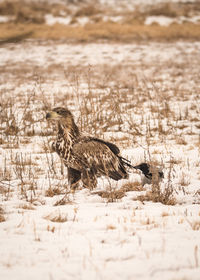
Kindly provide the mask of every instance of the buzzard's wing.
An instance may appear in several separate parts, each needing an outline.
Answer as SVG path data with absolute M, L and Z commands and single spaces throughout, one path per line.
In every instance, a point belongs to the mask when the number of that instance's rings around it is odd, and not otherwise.
M 102 140 L 102 139 L 91 137 L 89 139 L 89 137 L 84 141 L 88 142 L 86 141 L 97 141 L 97 142 L 105 144 L 112 152 L 120 158 L 121 162 L 123 162 L 123 165 L 125 165 L 131 168 L 135 168 L 131 165 L 131 161 L 121 156 L 120 155 L 120 151 L 118 147 L 114 144 L 107 141 Z
M 118 180 L 127 176 L 127 173 L 120 158 L 111 150 L 118 147 L 113 144 L 111 149 L 108 144 L 101 140 L 94 138 L 89 138 L 81 141 L 77 143 L 73 146 L 72 152 L 74 160 L 74 165 L 76 165 L 76 169 L 81 170 L 88 169 L 99 175 L 107 175 L 113 179 Z
M 120 152 L 119 148 L 114 144 L 103 140 L 101 139 L 95 138 L 93 138 L 91 139 L 100 143 L 102 143 L 109 147 L 110 150 L 116 155 L 118 155 Z

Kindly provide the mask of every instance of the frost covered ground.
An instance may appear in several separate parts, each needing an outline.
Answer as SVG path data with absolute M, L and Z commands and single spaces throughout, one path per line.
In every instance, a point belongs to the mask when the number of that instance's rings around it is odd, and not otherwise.
M 0 129 L 1 133 L 0 144 L 0 215 L 1 219 L 0 228 L 0 279 L 77 279 L 164 279 L 183 280 L 200 279 L 200 177 L 199 162 L 200 154 L 199 117 L 200 103 L 199 99 L 200 89 L 200 42 L 109 44 L 82 44 L 70 45 L 65 42 L 37 41 L 30 40 L 16 45 L 4 45 L 0 50 L 0 98 L 1 112 Z M 117 183 L 100 177 L 97 190 L 80 189 L 68 194 L 65 205 L 56 205 L 68 189 L 66 171 L 56 154 L 50 152 L 49 143 L 55 136 L 55 129 L 46 123 L 45 116 L 47 110 L 55 106 L 68 106 L 82 130 L 114 142 L 120 147 L 122 154 L 136 164 L 145 161 L 154 162 L 163 167 L 165 178 L 158 187 L 141 186 L 141 174 L 131 172 L 129 179 Z

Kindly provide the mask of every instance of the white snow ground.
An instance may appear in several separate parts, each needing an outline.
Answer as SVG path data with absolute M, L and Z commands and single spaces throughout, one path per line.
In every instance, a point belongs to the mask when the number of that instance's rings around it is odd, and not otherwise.
M 107 279 L 126 280 L 131 279 L 200 280 L 200 212 L 199 131 L 200 123 L 199 116 L 200 44 L 194 42 L 131 44 L 109 44 L 70 45 L 63 42 L 57 43 L 28 41 L 17 45 L 6 45 L 0 49 L 1 132 L 0 206 L 4 211 L 5 221 L 0 223 L 0 278 L 5 280 L 48 279 L 64 280 L 73 279 Z M 95 132 L 103 135 L 107 139 L 115 139 L 121 149 L 123 154 L 136 164 L 148 158 L 148 148 L 152 157 L 164 165 L 165 178 L 161 185 L 164 189 L 169 183 L 173 186 L 176 202 L 174 206 L 150 202 L 142 202 L 136 197 L 152 186 L 145 186 L 144 191 L 128 191 L 125 196 L 111 203 L 97 195 L 95 191 L 113 188 L 119 188 L 128 181 L 117 183 L 99 178 L 98 188 L 91 193 L 85 189 L 81 189 L 69 195 L 69 203 L 61 206 L 53 206 L 64 194 L 47 197 L 46 190 L 57 187 L 62 191 L 67 184 L 66 176 L 60 173 L 60 161 L 56 155 L 52 154 L 57 172 L 53 174 L 51 167 L 51 156 L 49 152 L 45 153 L 45 144 L 51 136 L 42 136 L 41 132 L 52 131 L 47 125 L 44 119 L 45 111 L 44 106 L 51 107 L 57 105 L 67 106 L 74 112 L 76 120 L 80 123 L 82 105 L 86 104 L 88 91 L 98 95 L 96 102 L 101 98 L 109 98 L 109 93 L 114 91 L 112 103 L 118 100 L 122 112 L 123 124 L 120 128 L 115 122 L 107 129 L 104 123 L 99 125 Z M 11 124 L 14 115 L 18 127 L 24 127 L 23 119 L 26 115 L 28 127 L 23 129 L 19 136 L 6 135 L 6 127 Z M 111 103 L 104 102 L 102 106 L 101 116 L 108 114 L 108 121 L 115 119 L 116 114 Z M 170 108 L 170 113 L 164 118 L 158 118 L 157 109 L 164 104 Z M 132 173 L 128 182 L 140 182 L 140 173 Z M 28 112 L 40 122 L 29 123 L 30 118 L 23 112 Z M 31 137 L 27 134 L 28 128 L 33 129 L 39 134 Z M 153 135 L 149 136 L 150 146 L 147 145 L 148 124 Z M 157 133 L 159 124 L 169 133 Z M 170 162 L 173 162 L 171 179 L 168 178 Z M 133 134 L 135 127 L 142 133 Z M 132 117 L 135 126 L 128 125 Z

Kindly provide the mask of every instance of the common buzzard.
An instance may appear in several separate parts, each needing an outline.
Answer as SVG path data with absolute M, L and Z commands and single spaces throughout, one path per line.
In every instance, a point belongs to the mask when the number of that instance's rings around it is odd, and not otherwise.
M 126 179 L 128 178 L 128 173 L 126 167 L 132 167 L 129 161 L 121 156 L 119 148 L 114 144 L 95 137 L 85 135 L 81 133 L 74 120 L 72 113 L 66 108 L 58 107 L 47 113 L 46 118 L 48 121 L 57 121 L 58 132 L 56 141 L 52 145 L 52 149 L 60 156 L 68 170 L 68 179 L 71 189 L 76 188 L 79 181 L 81 180 L 84 187 L 91 189 L 95 188 L 97 184 L 97 177 L 102 176 L 106 176 L 115 180 Z

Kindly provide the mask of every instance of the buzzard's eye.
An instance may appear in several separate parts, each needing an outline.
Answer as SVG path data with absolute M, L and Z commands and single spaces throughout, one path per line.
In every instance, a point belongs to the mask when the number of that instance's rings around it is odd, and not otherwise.
M 57 110 L 56 111 L 57 114 L 61 114 L 62 112 L 63 111 L 59 109 Z

